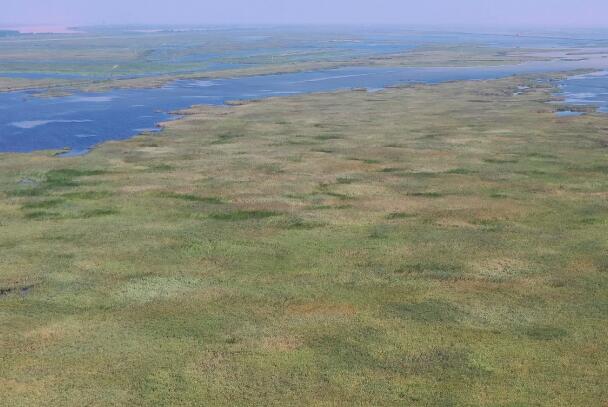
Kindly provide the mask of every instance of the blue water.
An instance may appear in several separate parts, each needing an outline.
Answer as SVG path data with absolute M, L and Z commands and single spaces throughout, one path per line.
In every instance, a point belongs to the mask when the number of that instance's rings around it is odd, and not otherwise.
M 559 111 L 555 112 L 555 116 L 558 117 L 575 117 L 579 116 L 584 115 L 584 112 L 580 112 L 567 110 L 568 111 Z
M 444 68 L 396 68 L 362 67 L 273 75 L 267 75 L 222 79 L 177 81 L 161 88 L 128 90 L 118 89 L 102 93 L 81 93 L 66 97 L 40 98 L 28 92 L 0 93 L 0 152 L 27 152 L 36 150 L 70 148 L 73 154 L 82 153 L 103 141 L 125 139 L 142 132 L 158 130 L 156 125 L 173 117 L 170 112 L 199 104 L 219 105 L 231 100 L 246 100 L 354 88 L 379 89 L 394 85 L 413 83 L 438 83 L 447 81 L 492 79 L 513 75 L 591 67 L 608 69 L 608 61 L 604 59 L 593 61 L 548 62 L 494 67 Z M 581 103 L 592 101 L 602 109 L 608 107 L 607 78 L 598 75 L 578 77 L 564 83 L 563 91 L 568 94 L 580 94 L 581 89 L 587 89 L 588 97 L 581 99 Z
M 560 93 L 564 98 L 566 103 L 573 105 L 588 105 L 595 106 L 599 112 L 608 113 L 608 71 L 600 71 L 594 73 L 574 76 L 560 84 Z

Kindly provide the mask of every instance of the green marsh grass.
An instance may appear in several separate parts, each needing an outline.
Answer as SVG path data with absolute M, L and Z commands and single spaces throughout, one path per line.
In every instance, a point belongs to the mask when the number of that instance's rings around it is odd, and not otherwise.
M 546 101 L 552 89 L 540 85 L 516 97 L 511 90 L 536 78 L 503 79 L 390 89 L 379 93 L 341 92 L 274 99 L 228 107 L 196 107 L 181 119 L 166 124 L 162 137 L 146 136 L 101 145 L 86 156 L 58 159 L 44 153 L 0 156 L 0 386 L 5 405 L 101 405 L 506 406 L 602 406 L 607 402 L 608 352 L 608 217 L 605 134 L 608 118 L 601 115 L 556 120 Z

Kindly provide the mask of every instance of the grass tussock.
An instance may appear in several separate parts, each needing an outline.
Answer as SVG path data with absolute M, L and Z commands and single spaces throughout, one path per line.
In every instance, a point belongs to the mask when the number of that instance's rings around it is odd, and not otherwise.
M 174 199 L 192 202 L 199 202 L 208 204 L 212 204 L 216 205 L 224 203 L 222 199 L 218 197 L 202 196 L 191 194 L 182 194 L 170 192 L 163 192 L 157 195 L 163 198 Z
M 240 221 L 253 220 L 264 219 L 280 215 L 276 212 L 268 211 L 262 211 L 256 210 L 246 211 L 240 210 L 238 211 L 222 212 L 218 212 L 210 214 L 210 218 L 215 220 L 226 221 Z

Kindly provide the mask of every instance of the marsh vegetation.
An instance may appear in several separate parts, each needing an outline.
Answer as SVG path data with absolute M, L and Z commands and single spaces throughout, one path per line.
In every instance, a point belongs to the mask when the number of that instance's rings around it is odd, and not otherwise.
M 371 93 L 353 91 L 270 99 L 228 107 L 195 107 L 181 120 L 168 123 L 162 133 L 104 144 L 85 157 L 58 159 L 48 152 L 0 156 L 0 339 L 1 346 L 0 383 L 6 405 L 547 405 L 600 405 L 608 400 L 605 382 L 608 372 L 607 172 L 608 118 L 597 113 L 559 119 L 547 103 L 554 89 L 534 76 L 490 81 L 419 85 Z

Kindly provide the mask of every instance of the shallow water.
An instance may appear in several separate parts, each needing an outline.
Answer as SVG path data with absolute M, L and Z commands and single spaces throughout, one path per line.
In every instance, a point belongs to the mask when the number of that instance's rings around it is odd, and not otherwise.
M 161 88 L 147 89 L 118 89 L 107 92 L 90 94 L 82 93 L 67 97 L 39 98 L 28 92 L 0 93 L 0 152 L 26 152 L 45 149 L 71 149 L 71 155 L 88 151 L 91 147 L 104 141 L 124 139 L 145 131 L 157 131 L 156 123 L 172 119 L 170 112 L 198 104 L 220 105 L 232 100 L 244 100 L 355 88 L 363 88 L 374 91 L 393 85 L 413 83 L 438 83 L 457 80 L 475 80 L 501 78 L 510 75 L 585 68 L 608 68 L 608 59 L 585 61 L 560 61 L 493 67 L 446 68 L 398 68 L 358 67 L 285 74 L 243 77 L 223 79 L 176 81 Z M 608 107 L 608 77 L 597 75 L 583 75 L 564 82 L 562 89 L 569 103 L 596 103 L 602 110 Z
M 574 76 L 560 84 L 560 93 L 564 98 L 566 103 L 572 105 L 588 105 L 595 106 L 599 112 L 608 113 L 608 70 L 587 74 Z
M 575 117 L 584 115 L 584 112 L 571 111 L 569 110 L 567 111 L 559 111 L 555 112 L 555 116 L 558 117 Z

